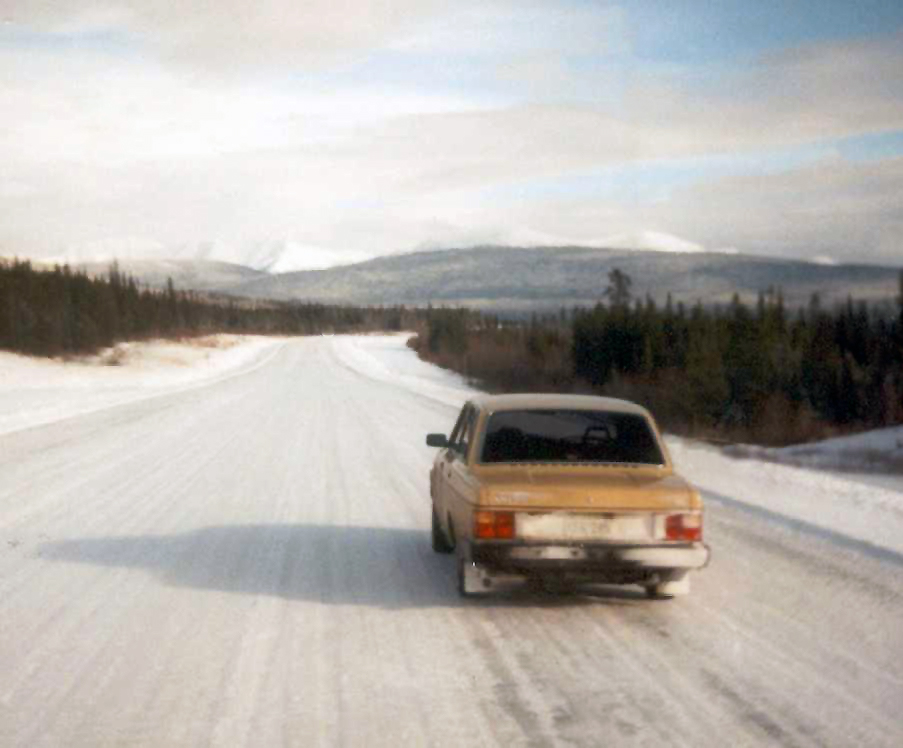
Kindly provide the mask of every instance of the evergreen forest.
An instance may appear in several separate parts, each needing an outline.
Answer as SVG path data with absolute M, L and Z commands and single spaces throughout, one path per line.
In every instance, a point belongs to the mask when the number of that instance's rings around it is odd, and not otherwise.
M 42 356 L 65 356 L 92 353 L 124 340 L 190 336 L 222 332 L 289 335 L 414 329 L 419 335 L 410 342 L 422 358 L 458 372 L 487 390 L 498 392 L 535 391 L 592 393 L 629 399 L 647 406 L 668 430 L 704 438 L 780 445 L 864 429 L 903 424 L 903 273 L 895 306 L 874 307 L 852 300 L 827 309 L 815 295 L 805 308 L 787 309 L 778 288 L 762 292 L 754 306 L 736 299 L 719 307 L 632 299 L 630 276 L 614 269 L 594 308 L 561 309 L 557 314 L 510 320 L 468 309 L 342 306 L 238 299 L 177 291 L 171 282 L 162 290 L 143 287 L 113 265 L 105 277 L 93 277 L 66 266 L 40 271 L 24 260 L 0 261 L 0 349 Z
M 27 261 L 0 261 L 0 349 L 42 356 L 63 356 L 91 353 L 124 340 L 188 336 L 212 333 L 303 334 L 411 329 L 417 325 L 417 313 L 403 308 L 367 308 L 306 303 L 261 302 L 204 296 L 176 290 L 170 280 L 165 290 L 141 289 L 134 278 L 124 275 L 114 263 L 106 277 L 93 277 L 65 266 L 47 270 L 36 269 Z
M 851 431 L 903 423 L 903 272 L 900 281 L 900 295 L 894 308 L 874 308 L 851 299 L 837 308 L 825 308 L 815 295 L 806 308 L 787 310 L 778 289 L 761 293 L 754 307 L 735 299 L 725 306 L 656 305 L 651 299 L 632 300 L 629 276 L 615 269 L 595 308 L 567 310 L 517 323 L 465 310 L 428 310 L 426 335 L 413 343 L 422 357 L 459 372 L 492 391 L 584 392 L 625 398 L 646 405 L 670 431 L 711 439 L 741 440 L 774 445 L 794 443 Z

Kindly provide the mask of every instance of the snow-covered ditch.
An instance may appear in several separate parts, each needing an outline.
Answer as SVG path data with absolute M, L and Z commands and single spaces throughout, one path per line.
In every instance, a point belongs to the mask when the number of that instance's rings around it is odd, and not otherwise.
M 881 450 L 885 455 L 901 448 L 898 439 L 903 439 L 903 429 L 891 429 L 810 445 L 786 448 L 781 453 L 826 454 L 824 463 L 814 459 L 807 465 L 780 464 L 773 454 L 758 456 L 747 449 L 740 458 L 720 448 L 672 436 L 667 437 L 667 443 L 678 471 L 707 494 L 710 500 L 723 500 L 776 514 L 866 543 L 903 553 L 903 475 L 884 474 L 877 478 L 860 474 L 844 474 L 822 468 L 837 467 L 842 455 L 851 460 L 860 449 Z M 345 365 L 369 377 L 399 384 L 421 395 L 452 406 L 458 406 L 476 391 L 460 376 L 423 362 L 405 344 L 409 334 L 391 336 L 339 337 L 333 339 L 333 350 Z
M 0 434 L 43 424 L 105 408 L 190 387 L 208 384 L 246 371 L 265 362 L 284 343 L 284 339 L 259 336 L 214 335 L 178 341 L 161 340 L 119 344 L 94 356 L 68 360 L 36 358 L 0 351 Z

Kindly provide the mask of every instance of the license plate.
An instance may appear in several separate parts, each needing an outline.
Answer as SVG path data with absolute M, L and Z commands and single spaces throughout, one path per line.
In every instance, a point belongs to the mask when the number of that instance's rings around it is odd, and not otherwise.
M 598 541 L 611 540 L 647 540 L 651 538 L 650 518 L 640 515 L 625 515 L 605 516 L 579 515 L 563 513 L 546 513 L 540 514 L 516 513 L 516 535 L 517 539 L 538 540 Z

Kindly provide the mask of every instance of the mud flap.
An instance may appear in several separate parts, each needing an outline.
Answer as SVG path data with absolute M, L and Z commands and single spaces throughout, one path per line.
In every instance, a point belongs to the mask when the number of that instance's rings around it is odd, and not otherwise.
M 474 563 L 469 543 L 459 542 L 457 555 L 458 577 L 457 581 L 459 594 L 465 597 L 471 597 L 486 594 L 504 587 L 521 584 L 525 581 L 525 577 L 518 575 L 491 573 L 481 565 Z
M 688 595 L 690 591 L 690 576 L 688 571 L 681 572 L 673 572 L 669 574 L 662 574 L 658 582 L 647 586 L 646 589 L 650 597 L 667 598 Z
M 469 542 L 459 541 L 457 545 L 456 561 L 457 565 L 457 581 L 458 591 L 461 596 L 467 597 L 486 593 L 490 586 L 484 583 L 484 573 L 473 561 Z

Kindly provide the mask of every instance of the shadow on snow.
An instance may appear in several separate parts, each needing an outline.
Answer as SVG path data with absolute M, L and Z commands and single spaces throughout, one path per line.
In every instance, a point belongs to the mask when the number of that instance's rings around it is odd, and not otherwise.
M 414 529 L 299 524 L 295 525 L 254 525 L 209 527 L 179 534 L 89 538 L 43 543 L 37 552 L 40 559 L 143 569 L 155 574 L 165 585 L 340 605 L 363 605 L 391 608 L 481 606 L 569 606 L 590 604 L 631 605 L 645 599 L 640 588 L 596 586 L 581 588 L 578 594 L 555 594 L 524 587 L 471 600 L 460 599 L 455 589 L 454 558 L 435 554 L 429 548 L 429 532 Z

